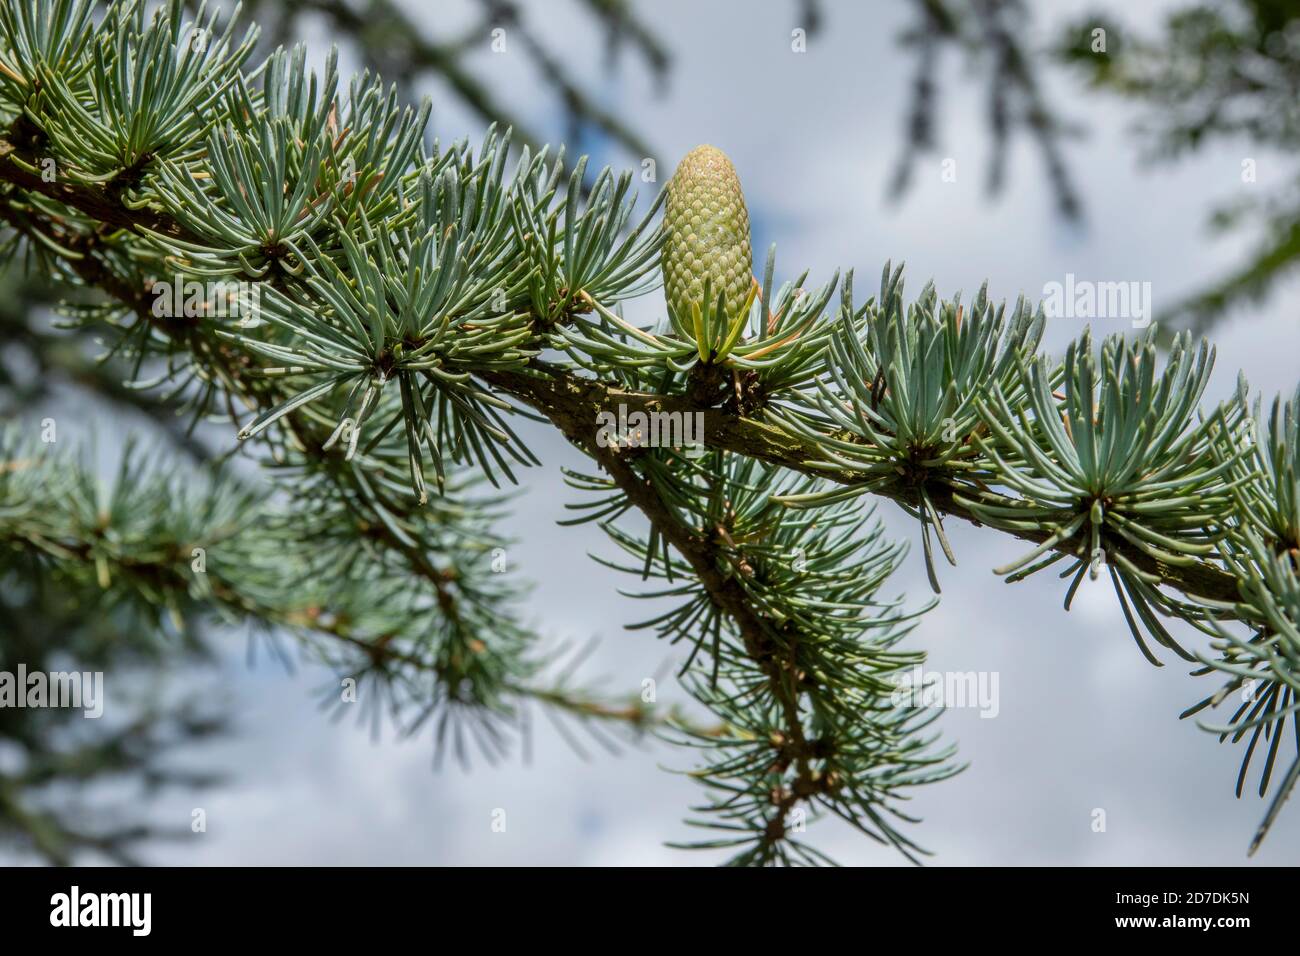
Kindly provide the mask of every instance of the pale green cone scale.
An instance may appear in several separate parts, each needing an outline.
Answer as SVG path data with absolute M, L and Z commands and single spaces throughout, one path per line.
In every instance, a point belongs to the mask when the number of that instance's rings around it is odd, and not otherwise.
M 699 145 L 683 158 L 668 185 L 664 220 L 666 236 L 661 258 L 666 301 L 683 321 L 689 321 L 691 302 L 702 305 L 706 278 L 711 279 L 712 296 L 723 294 L 728 315 L 734 315 L 743 307 L 752 283 L 752 260 L 749 219 L 740 183 L 735 168 L 725 153 L 711 145 Z

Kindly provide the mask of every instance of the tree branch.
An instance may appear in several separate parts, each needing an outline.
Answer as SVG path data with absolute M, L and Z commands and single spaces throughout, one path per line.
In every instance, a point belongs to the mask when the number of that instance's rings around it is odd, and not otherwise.
M 594 436 L 598 411 L 613 411 L 622 403 L 630 411 L 701 412 L 705 413 L 705 444 L 846 485 L 861 484 L 868 476 L 850 471 L 835 471 L 817 466 L 821 459 L 815 449 L 796 437 L 764 423 L 715 408 L 699 407 L 686 395 L 672 396 L 633 392 L 593 379 L 581 378 L 550 364 L 533 362 L 536 373 L 489 370 L 477 373 L 480 378 L 549 415 L 549 409 L 559 410 L 571 427 L 581 427 Z M 1184 593 L 1219 601 L 1233 602 L 1239 599 L 1236 579 L 1230 574 L 1203 562 L 1176 567 L 1157 560 L 1141 549 L 1122 541 L 1114 547 L 1136 566 Z M 158 213 L 141 213 L 113 203 L 98 190 L 86 187 L 66 189 L 56 197 L 85 214 L 97 218 L 111 208 L 109 222 L 173 234 L 183 227 Z M 936 510 L 976 525 L 982 524 L 969 510 L 953 499 L 951 486 L 936 485 L 927 489 Z M 11 176 L 16 166 L 7 159 L 14 149 L 6 140 L 0 140 L 0 177 L 22 187 L 27 180 Z M 900 485 L 878 490 L 879 495 L 913 506 L 917 503 L 910 489 Z M 1054 550 L 1075 556 L 1085 544 L 1080 534 L 1059 543 Z M 1006 531 L 1016 537 L 1039 544 L 1052 535 L 1046 530 Z M 94 268 L 73 264 L 88 282 Z M 50 195 L 50 184 L 41 182 L 43 194 Z
M 704 413 L 704 445 L 747 456 L 795 471 L 849 486 L 879 479 L 861 472 L 827 469 L 815 448 L 799 438 L 760 421 L 716 408 L 699 406 L 686 395 L 667 396 L 628 391 L 594 379 L 579 377 L 553 365 L 535 360 L 532 373 L 495 370 L 479 373 L 481 379 L 557 421 L 564 430 L 585 430 L 589 438 L 596 433 L 598 412 L 616 412 L 621 404 L 627 411 Z M 1233 603 L 1240 598 L 1235 577 L 1204 562 L 1176 566 L 1161 562 L 1126 541 L 1111 545 L 1141 570 L 1157 575 L 1162 582 L 1187 594 Z M 955 499 L 951 485 L 934 483 L 926 487 L 932 503 L 942 513 L 981 527 L 983 523 Z M 876 489 L 875 493 L 913 508 L 920 504 L 913 490 L 901 483 Z M 1086 545 L 1084 533 L 1061 541 L 1053 550 L 1077 556 Z M 1013 537 L 1040 544 L 1051 536 L 1050 530 L 1004 530 Z

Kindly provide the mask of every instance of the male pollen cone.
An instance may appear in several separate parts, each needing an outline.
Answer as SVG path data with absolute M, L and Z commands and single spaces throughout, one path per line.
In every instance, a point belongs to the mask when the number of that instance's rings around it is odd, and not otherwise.
M 661 257 L 665 298 L 680 320 L 689 322 L 691 302 L 696 302 L 703 308 L 705 278 L 710 278 L 714 303 L 721 292 L 729 316 L 735 316 L 743 306 L 753 281 L 749 218 L 736 169 L 724 152 L 710 145 L 700 145 L 684 156 L 668 185 L 664 220 L 666 235 Z

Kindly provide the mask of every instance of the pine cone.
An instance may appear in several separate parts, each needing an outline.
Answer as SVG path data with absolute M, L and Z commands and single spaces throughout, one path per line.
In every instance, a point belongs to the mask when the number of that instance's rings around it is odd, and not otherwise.
M 666 301 L 682 321 L 689 322 L 691 302 L 703 304 L 705 278 L 711 279 L 712 297 L 723 294 L 728 316 L 734 316 L 743 306 L 753 282 L 749 219 L 740 183 L 733 164 L 722 150 L 703 144 L 684 156 L 667 188 L 665 218 L 666 238 L 661 260 Z

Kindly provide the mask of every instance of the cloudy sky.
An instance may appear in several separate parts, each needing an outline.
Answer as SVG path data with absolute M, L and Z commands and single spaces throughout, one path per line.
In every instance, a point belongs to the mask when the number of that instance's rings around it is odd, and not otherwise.
M 952 59 L 945 66 L 939 152 L 920 161 L 905 200 L 888 202 L 885 190 L 899 151 L 913 63 L 894 43 L 909 10 L 903 3 L 826 3 L 826 23 L 802 55 L 789 49 L 797 4 L 789 2 L 655 2 L 652 23 L 675 53 L 670 85 L 662 96 L 631 57 L 614 77 L 604 71 L 599 42 L 576 3 L 556 1 L 530 20 L 580 77 L 654 145 L 662 181 L 688 149 L 706 141 L 727 150 L 742 176 L 759 254 L 776 241 L 781 275 L 854 267 L 871 288 L 885 260 L 905 261 L 913 293 L 933 277 L 941 295 L 972 294 L 985 278 L 994 298 L 1037 297 L 1047 282 L 1078 278 L 1150 281 L 1157 308 L 1225 269 L 1248 249 L 1245 237 L 1211 240 L 1203 226 L 1208 205 L 1241 191 L 1240 160 L 1256 158 L 1263 188 L 1290 168 L 1244 143 L 1210 150 L 1179 166 L 1143 167 L 1126 109 L 1057 76 L 1050 85 L 1054 103 L 1088 131 L 1068 155 L 1087 213 L 1082 227 L 1061 222 L 1035 149 L 1023 142 L 1013 152 L 1006 194 L 992 201 L 982 188 L 989 150 L 980 86 Z M 1022 552 L 1022 544 L 990 531 L 955 525 L 949 530 L 960 566 L 941 569 L 944 597 L 909 639 L 930 653 L 930 669 L 997 673 L 1000 711 L 990 720 L 971 709 L 948 712 L 938 724 L 971 767 L 957 778 L 918 790 L 910 810 L 925 821 L 910 834 L 935 853 L 933 864 L 1240 864 L 1265 803 L 1232 795 L 1240 752 L 1176 716 L 1212 687 L 1174 659 L 1158 670 L 1140 657 L 1105 579 L 1083 588 L 1068 615 L 1054 576 L 1007 586 L 989 571 Z M 234 635 L 214 681 L 232 701 L 236 733 L 194 758 L 229 774 L 229 784 L 200 798 L 166 799 L 158 808 L 184 825 L 196 804 L 207 810 L 208 832 L 152 851 L 152 861 L 177 864 L 701 864 L 715 859 L 662 846 L 693 835 L 680 821 L 700 791 L 679 774 L 691 756 L 659 745 L 582 759 L 539 719 L 530 761 L 434 771 L 429 737 L 399 740 L 325 718 L 311 695 L 330 675 L 307 666 L 292 674 L 266 662 L 248 668 L 241 636 Z M 574 493 L 564 487 L 558 470 L 583 460 L 542 429 L 527 432 L 546 467 L 534 470 L 507 531 L 518 539 L 511 570 L 535 582 L 526 617 L 551 642 L 600 641 L 584 672 L 592 682 L 622 694 L 679 660 L 674 650 L 622 625 L 645 615 L 615 591 L 629 583 L 591 562 L 586 553 L 612 554 L 599 531 L 556 527 Z M 1294 387 L 1298 291 L 1294 282 L 1257 308 L 1217 327 L 1218 365 L 1209 400 L 1226 396 L 1240 367 L 1265 394 Z M 563 136 L 563 120 L 519 51 L 490 54 L 486 37 L 478 67 L 501 96 L 537 127 Z M 894 865 L 898 856 L 829 821 L 812 830 L 813 842 L 845 864 Z M 893 533 L 917 545 L 891 586 L 916 605 L 928 596 L 914 525 L 886 501 L 878 512 Z M 1257 865 L 1300 862 L 1300 808 L 1291 806 L 1256 859 Z M 435 83 L 435 126 L 445 139 L 480 135 L 484 124 L 455 106 Z M 469 20 L 458 3 L 408 2 L 442 34 Z M 1135 25 L 1154 23 L 1162 4 L 1128 0 L 1121 12 Z M 1057 349 L 1080 331 L 1080 321 L 1061 318 L 1048 331 L 1047 347 Z M 1040 22 L 1058 23 L 1080 4 L 1032 3 Z M 662 303 L 652 295 L 628 309 L 641 322 L 657 319 Z M 638 167 L 641 159 L 612 151 L 598 160 Z M 941 159 L 955 159 L 956 182 L 941 177 Z M 492 832 L 492 813 L 506 810 L 506 832 Z M 1095 322 L 1096 332 L 1120 331 L 1127 322 Z M 1105 833 L 1091 828 L 1096 809 L 1105 810 Z M 667 679 L 660 697 L 680 696 Z

